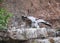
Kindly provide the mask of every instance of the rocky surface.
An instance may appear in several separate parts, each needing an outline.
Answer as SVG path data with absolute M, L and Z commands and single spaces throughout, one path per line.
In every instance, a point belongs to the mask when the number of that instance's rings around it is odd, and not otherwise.
M 2 40 L 6 41 L 9 40 L 8 32 L 5 30 L 0 30 L 0 42 Z
M 60 43 L 60 35 L 58 37 L 56 33 L 58 31 L 54 29 L 48 29 L 48 28 L 25 28 L 25 29 L 16 29 L 15 27 L 12 28 L 11 29 L 8 29 L 7 33 L 5 31 L 0 31 L 0 40 L 5 40 L 5 41 L 11 40 L 13 42 L 14 40 L 18 40 L 17 42 L 19 41 L 19 43 L 20 43 L 20 41 L 23 43 Z M 10 37 L 11 39 L 9 39 Z M 19 41 L 19 40 L 21 40 Z M 16 43 L 14 42 L 14 43 Z M 12 39 L 12 40 L 11 39 Z
M 56 32 L 58 31 L 54 29 L 42 28 L 31 28 L 21 29 L 17 29 L 14 27 L 8 30 L 9 34 L 9 37 L 13 39 L 14 40 L 19 40 L 23 41 L 23 42 L 24 43 L 26 42 L 27 43 L 60 43 L 60 36 L 57 36 Z M 24 42 L 24 39 L 26 41 Z
M 57 36 L 56 32 L 58 32 L 54 29 L 41 28 L 35 29 L 37 28 L 33 28 L 21 29 L 17 29 L 13 28 L 10 30 L 8 30 L 9 34 L 9 37 L 13 38 L 12 39 L 25 40 L 31 39 L 40 38 L 40 39 L 43 38 L 41 39 L 51 37 L 56 37 Z
M 53 37 L 55 38 L 51 37 L 48 39 L 37 39 L 33 40 L 35 39 L 31 40 L 30 39 L 30 43 L 60 43 L 60 37 Z

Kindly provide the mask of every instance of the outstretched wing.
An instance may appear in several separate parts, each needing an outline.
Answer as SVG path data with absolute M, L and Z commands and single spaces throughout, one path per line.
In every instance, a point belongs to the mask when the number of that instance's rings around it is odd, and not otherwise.
M 38 19 L 36 22 L 39 24 L 40 23 L 42 23 L 46 25 L 51 27 L 51 24 L 48 22 L 42 19 Z

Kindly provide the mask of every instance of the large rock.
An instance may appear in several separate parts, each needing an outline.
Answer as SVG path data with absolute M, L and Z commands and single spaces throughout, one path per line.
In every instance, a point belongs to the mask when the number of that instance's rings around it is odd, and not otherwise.
M 38 37 L 37 34 L 37 29 L 35 28 L 31 28 L 29 29 L 25 29 L 25 32 L 27 39 L 37 38 Z
M 13 39 L 24 40 L 28 39 L 24 36 L 26 36 L 24 32 L 24 30 L 18 29 L 17 30 L 14 26 L 12 29 L 8 30 L 9 34 L 9 37 Z
M 60 43 L 60 37 L 51 37 L 47 39 L 37 39 L 29 40 L 29 43 Z
M 48 37 L 47 28 L 38 28 L 37 30 L 37 34 L 38 38 L 45 37 L 45 38 Z
M 56 33 L 53 31 L 51 30 L 53 29 L 49 29 L 49 32 L 47 28 L 32 28 L 20 29 L 16 29 L 14 26 L 13 28 L 8 30 L 9 34 L 9 35 L 12 39 L 25 40 L 38 38 L 46 38 L 50 36 L 51 37 L 55 36 L 53 37 L 55 37 Z
M 56 29 L 47 29 L 47 33 L 49 37 L 56 37 L 57 34 L 55 33 L 57 32 Z
M 22 40 L 26 40 L 34 38 L 37 38 L 37 33 L 35 28 L 27 29 L 16 29 L 12 28 L 11 30 L 8 30 L 10 38 L 15 39 Z

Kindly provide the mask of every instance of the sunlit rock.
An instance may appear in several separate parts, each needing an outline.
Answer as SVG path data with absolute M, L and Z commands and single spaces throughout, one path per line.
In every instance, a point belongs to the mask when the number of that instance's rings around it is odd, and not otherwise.
M 56 37 L 56 30 L 54 29 L 47 29 L 48 36 L 51 37 Z
M 9 37 L 13 39 L 23 40 L 27 40 L 25 39 L 24 30 L 18 29 L 17 29 L 14 27 L 10 30 L 8 30 L 9 34 Z
M 56 37 L 54 38 L 53 38 L 55 43 L 60 43 L 60 37 Z
M 56 37 L 56 30 L 54 29 L 40 28 L 25 28 L 27 29 L 23 28 L 25 29 L 19 29 L 21 28 L 16 29 L 15 27 L 12 27 L 12 29 L 8 29 L 9 37 L 13 39 L 23 40 L 34 39 L 38 38 L 37 39 L 39 38 L 40 39 L 45 39 L 49 37 Z
M 40 37 L 46 37 L 44 38 L 48 37 L 47 29 L 45 28 L 38 28 L 37 31 L 37 36 Z
M 37 38 L 37 33 L 35 28 L 30 28 L 32 29 L 26 29 L 25 32 L 27 39 Z
M 60 43 L 60 37 L 50 37 L 46 39 L 33 39 L 28 42 L 32 43 Z
M 31 42 L 31 43 L 35 42 L 36 43 L 50 43 L 49 39 L 36 39 L 32 41 Z
M 24 32 L 24 30 L 18 29 L 17 28 L 16 37 L 17 39 L 22 40 L 27 40 L 26 35 Z

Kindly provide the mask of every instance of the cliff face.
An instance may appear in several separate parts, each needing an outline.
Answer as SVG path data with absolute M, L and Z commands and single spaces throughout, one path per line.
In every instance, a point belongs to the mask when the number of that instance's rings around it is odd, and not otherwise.
M 43 19 L 48 20 L 51 24 L 52 22 L 53 27 L 60 27 L 60 0 L 5 0 L 5 2 L 3 4 L 6 9 L 10 12 L 17 16 L 19 19 L 21 16 L 22 15 L 30 15 Z

